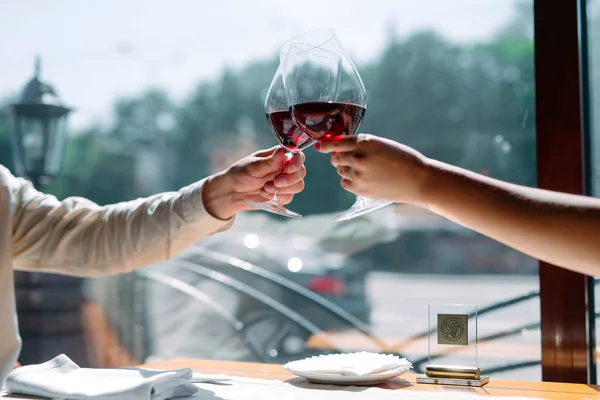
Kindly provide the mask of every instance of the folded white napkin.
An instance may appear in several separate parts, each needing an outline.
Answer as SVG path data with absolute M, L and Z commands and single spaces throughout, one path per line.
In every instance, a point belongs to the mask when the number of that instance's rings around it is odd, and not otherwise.
M 197 392 L 198 388 L 190 382 L 192 375 L 192 370 L 188 368 L 175 370 L 152 370 L 136 368 L 108 369 L 101 369 L 81 368 L 64 354 L 42 364 L 25 366 L 16 369 L 7 376 L 6 389 L 9 393 L 29 395 L 70 400 L 135 400 L 162 400 L 190 396 Z
M 411 368 L 412 364 L 404 358 L 400 358 L 394 355 L 368 352 L 358 352 L 354 353 L 349 353 L 322 355 L 291 362 L 284 365 L 285 368 L 293 372 L 295 371 L 325 374 L 331 374 L 355 376 L 362 376 L 383 373 L 391 371 L 403 370 L 407 370 Z

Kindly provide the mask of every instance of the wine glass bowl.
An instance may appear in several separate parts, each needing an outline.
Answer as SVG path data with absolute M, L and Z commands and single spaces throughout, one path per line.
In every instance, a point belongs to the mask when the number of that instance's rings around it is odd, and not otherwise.
M 281 70 L 281 65 L 276 72 L 266 98 L 265 105 L 265 113 L 270 127 L 273 133 L 280 145 L 290 152 L 298 152 L 311 145 L 315 142 L 309 135 L 297 127 L 291 116 L 290 109 L 285 98 Z
M 344 49 L 333 30 L 323 29 L 298 35 L 282 45 L 280 49 L 280 61 L 286 100 L 290 107 L 291 115 L 296 127 L 315 140 L 343 135 L 352 135 L 356 133 L 365 115 L 367 103 L 366 89 L 354 64 Z M 348 210 L 338 215 L 334 219 L 340 221 L 357 217 L 386 206 L 392 202 L 357 196 L 354 205 Z
M 366 113 L 366 91 L 361 78 L 354 64 L 342 46 L 334 31 L 330 29 L 323 29 L 306 32 L 291 39 L 279 47 L 280 64 L 271 82 L 265 101 L 265 112 L 268 123 L 279 144 L 285 149 L 288 159 L 319 140 L 344 135 L 352 135 L 356 133 Z M 350 209 L 334 218 L 339 221 L 353 218 L 371 212 L 391 203 L 357 196 L 356 201 Z M 269 202 L 245 202 L 253 207 L 291 218 L 301 218 L 301 215 L 289 210 L 280 204 L 278 191 Z
M 265 100 L 265 113 L 267 121 L 275 137 L 279 143 L 286 151 L 286 159 L 290 159 L 294 154 L 309 146 L 316 141 L 301 130 L 297 128 L 291 116 L 290 110 L 286 100 L 281 71 L 281 67 L 278 67 L 268 90 Z M 277 189 L 273 198 L 267 202 L 254 202 L 246 201 L 247 204 L 255 208 L 276 214 L 292 218 L 302 218 L 300 214 L 292 211 L 281 205 L 279 195 Z

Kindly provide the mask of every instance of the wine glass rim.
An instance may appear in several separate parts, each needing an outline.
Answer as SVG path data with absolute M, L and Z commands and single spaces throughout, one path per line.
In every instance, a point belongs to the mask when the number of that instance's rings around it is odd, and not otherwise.
M 341 60 L 342 57 L 334 52 L 330 51 L 318 46 L 309 45 L 305 43 L 298 42 L 294 42 L 289 44 L 289 48 L 302 45 L 307 47 L 306 49 L 296 52 L 286 52 L 280 51 L 280 54 L 284 54 L 286 56 L 296 56 L 316 50 L 325 53 L 324 55 L 320 54 L 314 54 L 314 55 L 325 58 L 330 58 L 334 59 Z
M 288 55 L 289 53 L 283 51 L 285 46 L 289 46 L 295 43 L 302 43 L 315 48 L 321 48 L 325 44 L 335 37 L 336 35 L 334 30 L 330 28 L 323 28 L 317 29 L 307 31 L 299 34 L 289 39 L 285 42 L 279 47 L 279 52 Z M 320 31 L 329 33 L 329 36 L 320 43 L 315 45 L 310 45 L 297 40 L 303 36 Z

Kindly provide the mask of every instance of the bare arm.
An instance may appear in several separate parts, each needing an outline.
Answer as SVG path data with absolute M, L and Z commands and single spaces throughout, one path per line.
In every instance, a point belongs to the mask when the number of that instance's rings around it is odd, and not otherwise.
M 493 179 L 459 168 L 435 161 L 429 161 L 424 164 L 428 171 L 428 182 L 423 186 L 422 200 L 427 208 L 453 221 L 490 237 L 536 258 L 589 275 L 600 275 L 600 199 L 553 192 L 511 184 Z
M 361 134 L 319 143 L 317 149 L 323 152 L 333 152 L 331 159 L 342 179 L 341 185 L 351 192 L 370 197 L 417 205 L 428 209 L 466 227 L 479 232 L 536 258 L 588 275 L 600 275 L 600 199 L 553 192 L 510 184 L 427 158 L 413 149 L 393 141 L 370 135 Z

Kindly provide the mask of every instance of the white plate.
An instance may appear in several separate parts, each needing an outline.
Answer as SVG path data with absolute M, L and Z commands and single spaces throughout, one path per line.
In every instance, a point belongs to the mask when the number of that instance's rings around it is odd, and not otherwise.
M 333 384 L 342 385 L 375 385 L 397 377 L 403 374 L 410 369 L 406 367 L 375 374 L 364 375 L 360 376 L 350 375 L 328 374 L 302 371 L 295 370 L 291 368 L 286 368 L 291 372 L 296 375 L 304 378 L 313 383 Z
M 302 371 L 323 374 L 354 375 L 362 376 L 380 373 L 405 368 L 411 368 L 412 364 L 404 358 L 401 358 L 395 355 L 369 352 L 362 351 L 362 352 L 330 354 L 310 357 L 303 359 L 290 362 L 284 365 L 284 368 L 295 371 Z

